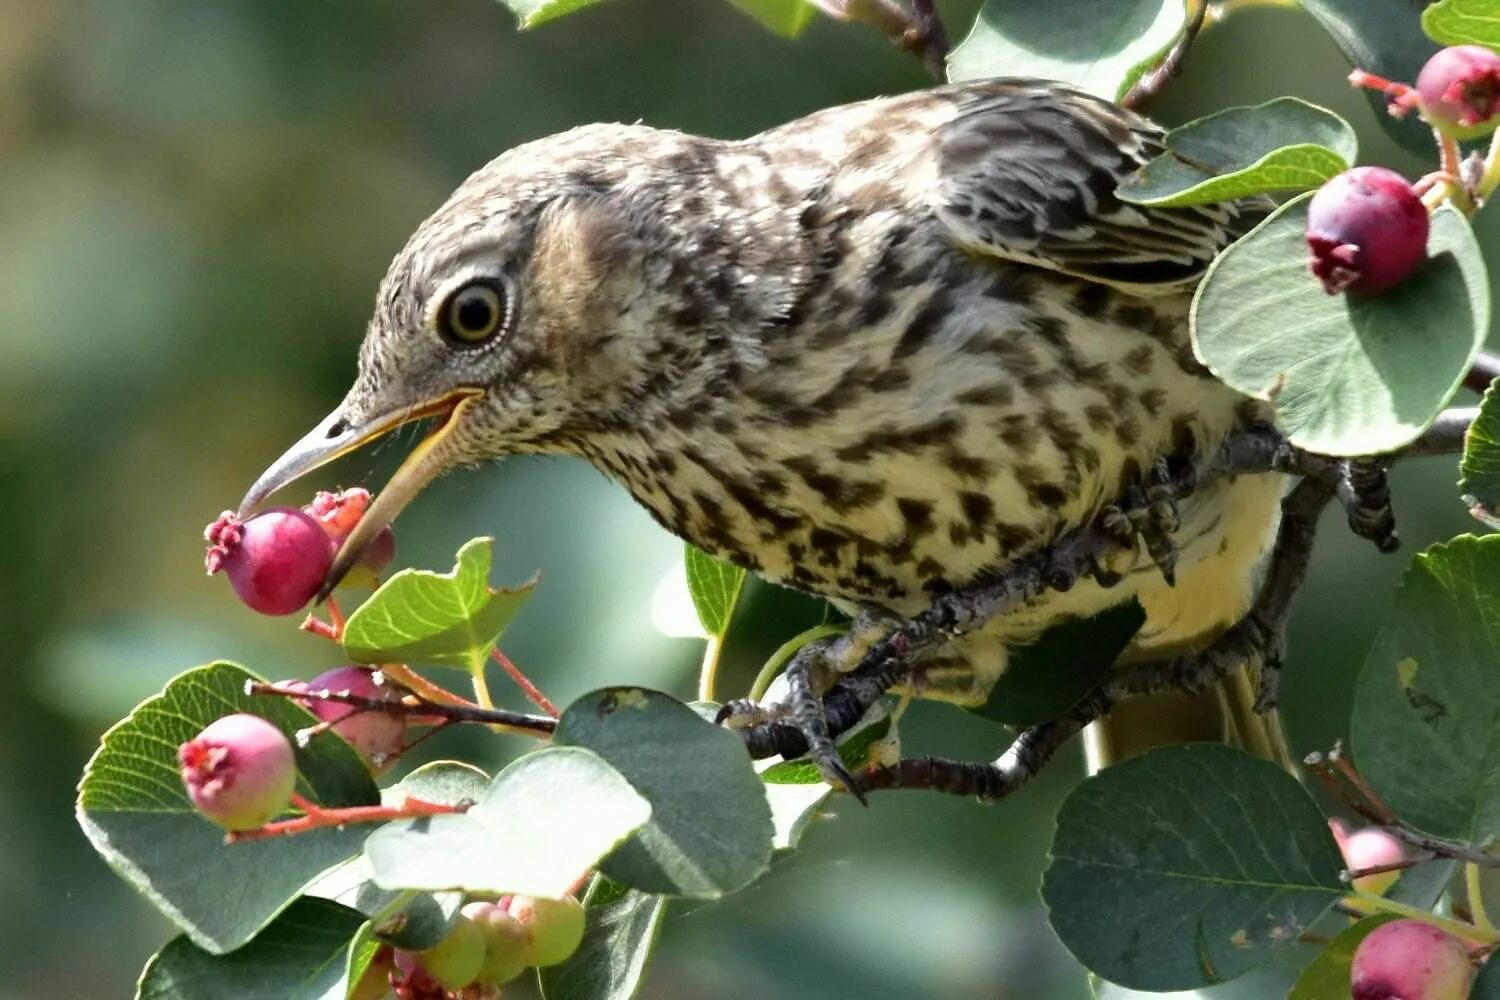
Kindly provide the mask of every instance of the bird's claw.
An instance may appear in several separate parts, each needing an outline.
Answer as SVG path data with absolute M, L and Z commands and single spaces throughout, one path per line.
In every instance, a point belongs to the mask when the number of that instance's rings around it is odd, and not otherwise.
M 1380 552 L 1389 553 L 1398 550 L 1400 543 L 1391 502 L 1386 466 L 1381 460 L 1373 458 L 1355 458 L 1345 463 L 1335 492 L 1345 511 L 1350 529 L 1357 535 L 1373 542 Z
M 1179 497 L 1185 491 L 1174 476 L 1172 468 L 1166 459 L 1157 459 L 1138 485 L 1127 486 L 1118 503 L 1107 505 L 1100 512 L 1100 525 L 1124 546 L 1134 547 L 1138 539 L 1169 585 L 1175 584 L 1175 572 L 1179 551 L 1173 536 L 1180 526 Z M 1096 567 L 1095 578 L 1106 587 L 1118 581 L 1117 575 L 1107 572 L 1103 579 Z

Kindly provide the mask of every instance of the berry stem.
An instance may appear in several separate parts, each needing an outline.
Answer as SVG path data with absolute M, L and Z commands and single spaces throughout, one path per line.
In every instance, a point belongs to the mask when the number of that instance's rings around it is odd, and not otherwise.
M 1483 890 L 1481 878 L 1481 866 L 1471 862 L 1464 865 L 1465 885 L 1470 911 L 1475 925 L 1482 931 L 1492 936 L 1493 940 L 1500 940 L 1500 936 L 1487 913 L 1483 898 Z
M 1476 186 L 1475 195 L 1482 202 L 1488 199 L 1500 184 L 1500 129 L 1493 134 L 1484 162 L 1484 168 Z
M 1361 893 L 1354 893 L 1349 900 L 1358 908 L 1370 912 L 1384 911 L 1427 923 L 1463 940 L 1489 945 L 1500 942 L 1500 935 L 1492 928 L 1487 930 L 1469 923 L 1441 916 L 1426 910 L 1383 897 Z
M 491 650 L 491 657 L 518 687 L 529 701 L 538 708 L 555 718 L 559 716 L 560 712 L 556 705 L 547 698 L 516 664 L 497 647 Z
M 281 836 L 290 836 L 326 827 L 340 827 L 353 823 L 382 822 L 392 820 L 459 813 L 465 812 L 473 804 L 467 800 L 454 805 L 431 802 L 408 795 L 400 807 L 380 806 L 362 806 L 326 809 L 294 792 L 291 803 L 304 813 L 301 817 L 269 823 L 257 829 L 229 832 L 225 838 L 227 843 L 266 839 Z

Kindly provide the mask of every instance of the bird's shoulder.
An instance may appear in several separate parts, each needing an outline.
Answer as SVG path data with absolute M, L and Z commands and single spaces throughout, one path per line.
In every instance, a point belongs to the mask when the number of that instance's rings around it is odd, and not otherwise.
M 1261 200 L 1233 201 L 1186 208 L 1144 208 L 1121 201 L 1115 193 L 1120 182 L 1164 150 L 1164 131 L 1153 122 L 1104 100 L 1052 81 L 1009 78 L 947 85 L 920 92 L 828 109 L 758 136 L 757 141 L 787 152 L 788 157 L 823 157 L 832 172 L 822 194 L 836 202 L 842 198 L 872 204 L 896 201 L 932 215 L 954 243 L 972 252 L 1009 259 L 1143 292 L 1178 287 L 1197 278 L 1220 250 L 1262 218 L 1268 206 Z M 872 196 L 884 186 L 895 194 L 890 199 Z

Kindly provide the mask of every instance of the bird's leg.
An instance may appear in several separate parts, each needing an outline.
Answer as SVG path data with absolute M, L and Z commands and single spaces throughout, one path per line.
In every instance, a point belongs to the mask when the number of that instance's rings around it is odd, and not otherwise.
M 1344 463 L 1343 473 L 1338 482 L 1336 494 L 1347 515 L 1349 527 L 1356 535 L 1369 540 L 1383 553 L 1395 552 L 1400 543 L 1391 502 L 1386 463 L 1379 458 L 1356 458 Z
M 1115 537 L 1122 547 L 1134 548 L 1138 537 L 1168 584 L 1174 584 L 1179 550 L 1173 536 L 1180 526 L 1179 499 L 1189 494 L 1196 485 L 1196 467 L 1189 461 L 1174 463 L 1165 458 L 1158 458 L 1141 478 L 1140 483 L 1128 486 L 1117 503 L 1104 506 L 1099 515 L 1100 526 Z M 1106 570 L 1103 578 L 1095 574 L 1101 585 L 1108 586 L 1117 581 L 1117 575 Z
M 1301 585 L 1309 563 L 1318 515 L 1333 496 L 1333 490 L 1321 480 L 1305 479 L 1283 501 L 1283 517 L 1267 576 L 1249 612 L 1205 650 L 1184 656 L 1140 663 L 1112 674 L 1091 693 L 1058 719 L 1022 730 L 1000 758 L 988 764 L 927 757 L 907 759 L 866 773 L 861 779 L 863 789 L 924 788 L 992 800 L 1009 795 L 1035 776 L 1070 737 L 1126 699 L 1169 690 L 1199 693 L 1250 663 L 1261 665 L 1262 687 L 1258 712 L 1274 707 L 1274 680 L 1283 658 L 1285 630 L 1293 597 Z

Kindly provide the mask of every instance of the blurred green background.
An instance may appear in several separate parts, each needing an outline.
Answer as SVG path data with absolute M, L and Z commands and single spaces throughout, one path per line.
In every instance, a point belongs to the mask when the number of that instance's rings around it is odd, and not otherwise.
M 733 138 L 833 103 L 923 86 L 919 67 L 866 28 L 819 22 L 796 44 L 767 35 L 727 5 L 713 0 L 620 0 L 525 35 L 489 0 L 0 0 L 0 680 L 0 998 L 121 997 L 171 929 L 95 857 L 72 819 L 72 788 L 101 731 L 184 667 L 229 657 L 271 676 L 310 675 L 337 662 L 332 646 L 297 632 L 294 620 L 251 616 L 201 570 L 200 528 L 342 395 L 377 281 L 409 232 L 473 169 L 514 143 L 591 120 L 630 120 Z M 926 793 L 879 796 L 868 810 L 843 804 L 757 886 L 719 905 L 670 909 L 647 998 L 1085 998 L 1091 991 L 1047 928 L 1035 892 L 1056 805 L 1081 770 L 1074 753 L 1018 798 L 989 808 Z M 522 460 L 441 481 L 401 519 L 399 563 L 443 568 L 470 535 L 497 536 L 497 583 L 544 573 L 540 591 L 506 638 L 506 649 L 559 702 L 606 682 L 639 682 L 690 695 L 701 643 L 665 637 L 650 625 L 650 597 L 680 549 L 620 492 L 579 462 Z M 1347 67 L 1309 19 L 1294 10 L 1252 10 L 1207 33 L 1159 114 L 1168 121 L 1291 92 L 1332 106 L 1361 125 L 1368 159 L 1422 172 L 1378 135 L 1370 109 L 1341 82 Z M 1298 748 L 1326 745 L 1345 730 L 1352 679 L 1406 557 L 1382 558 L 1338 530 L 1328 530 L 1297 618 L 1284 702 Z M 1395 487 L 1408 553 L 1468 527 L 1447 461 L 1403 468 Z M 763 588 L 754 591 L 728 673 L 742 685 L 765 652 L 819 613 L 810 603 Z M 908 749 L 991 757 L 1005 733 L 947 708 L 918 705 L 904 729 Z M 380 484 L 409 439 L 343 462 L 323 482 Z M 430 751 L 494 765 L 517 747 L 446 733 Z M 960 38 L 977 2 L 944 5 Z M 1494 253 L 1494 219 L 1479 226 Z

